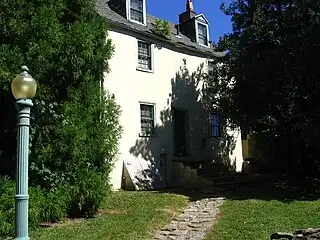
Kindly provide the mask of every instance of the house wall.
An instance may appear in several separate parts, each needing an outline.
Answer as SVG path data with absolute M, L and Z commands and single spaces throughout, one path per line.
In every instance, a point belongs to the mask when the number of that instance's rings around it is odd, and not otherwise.
M 115 164 L 114 168 L 111 175 L 111 182 L 115 190 L 121 188 L 123 165 L 127 167 L 128 173 L 136 178 L 136 182 L 139 182 L 138 178 L 148 178 L 148 174 L 155 169 L 159 169 L 162 177 L 159 181 L 164 180 L 167 185 L 171 184 L 173 151 L 173 132 L 171 110 L 171 106 L 188 110 L 187 114 L 189 131 L 187 138 L 189 142 L 189 149 L 190 157 L 196 158 L 197 154 L 203 151 L 202 139 L 208 137 L 208 116 L 202 107 L 200 100 L 201 96 L 199 90 L 201 83 L 197 84 L 193 75 L 202 64 L 206 65 L 207 59 L 172 50 L 166 47 L 153 45 L 152 48 L 153 64 L 154 68 L 153 72 L 144 72 L 136 69 L 138 55 L 137 51 L 138 47 L 136 36 L 125 34 L 119 31 L 114 30 L 109 32 L 109 38 L 111 38 L 115 47 L 115 52 L 109 63 L 111 71 L 105 75 L 104 84 L 104 88 L 115 95 L 117 103 L 120 105 L 122 110 L 120 120 L 123 128 L 123 132 L 119 148 L 119 157 Z M 143 137 L 139 137 L 140 129 L 140 102 L 155 104 L 156 133 L 154 137 L 147 138 Z M 242 162 L 242 152 L 238 150 L 233 153 L 237 155 L 237 161 Z M 160 153 L 166 156 L 163 163 L 160 163 Z

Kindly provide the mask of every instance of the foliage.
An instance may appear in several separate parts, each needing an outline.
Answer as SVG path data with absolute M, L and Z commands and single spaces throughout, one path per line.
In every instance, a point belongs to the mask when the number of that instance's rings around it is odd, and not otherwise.
M 43 200 L 42 205 L 42 211 L 41 220 L 43 221 L 56 222 L 67 217 L 70 208 L 71 196 L 71 190 L 66 187 L 60 187 L 56 189 L 51 191 L 46 192 L 45 197 Z M 30 202 L 34 201 L 31 197 Z M 31 195 L 32 197 L 32 193 L 31 191 Z
M 267 133 L 279 139 L 288 146 L 287 152 L 280 155 L 290 159 L 289 166 L 294 172 L 298 169 L 295 164 L 311 162 L 313 167 L 319 164 L 317 143 L 320 136 L 319 125 L 319 114 L 320 109 L 317 103 L 320 98 L 320 87 L 318 79 L 320 70 L 315 61 L 320 48 L 319 42 L 320 38 L 318 31 L 320 24 L 320 16 L 316 9 L 320 6 L 319 2 L 310 0 L 297 2 L 292 0 L 288 1 L 255 0 L 255 1 L 242 0 L 234 1 L 228 6 L 222 4 L 222 10 L 232 18 L 233 32 L 220 38 L 219 45 L 220 49 L 228 49 L 229 53 L 224 61 L 224 71 L 219 73 L 221 77 L 226 83 L 235 81 L 229 95 L 230 99 L 226 114 L 243 128 L 245 132 Z
M 74 91 L 69 102 L 64 104 L 61 116 L 61 120 L 54 126 L 44 126 L 50 129 L 57 128 L 53 133 L 48 131 L 48 136 L 35 136 L 33 139 L 34 151 L 32 155 L 35 160 L 31 166 L 32 174 L 36 177 L 40 177 L 39 181 L 42 187 L 53 188 L 62 184 L 66 181 L 72 185 L 77 183 L 83 169 L 90 169 L 105 175 L 106 182 L 115 156 L 117 152 L 117 146 L 120 130 L 118 123 L 119 108 L 115 103 L 112 97 L 106 94 L 102 97 L 96 93 L 99 87 L 93 84 L 84 84 L 79 92 Z M 44 142 L 48 142 L 46 146 L 42 147 Z M 86 105 L 86 111 L 82 108 Z M 50 141 L 53 137 L 56 141 Z
M 71 187 L 72 195 L 72 202 L 70 214 L 77 216 L 93 217 L 96 213 L 101 205 L 103 200 L 106 196 L 109 189 L 106 183 L 106 177 L 108 176 L 88 169 L 85 169 L 79 172 L 78 183 Z
M 154 29 L 153 30 L 155 34 L 165 37 L 171 36 L 171 30 L 169 22 L 161 19 L 157 19 L 155 23 Z
M 203 74 L 203 78 L 204 84 L 202 91 L 202 95 L 204 106 L 210 111 L 218 112 L 225 121 L 224 126 L 228 126 L 228 127 L 233 129 L 238 127 L 236 120 L 235 122 L 229 106 L 233 106 L 234 104 L 232 96 L 235 84 L 234 78 L 229 79 L 228 70 L 228 65 L 226 64 L 224 59 L 212 59 L 213 69 L 209 74 Z
M 275 2 L 270 0 L 252 1 L 235 1 L 228 7 L 224 8 L 225 13 L 232 16 L 233 26 L 233 32 L 221 39 L 220 46 L 229 49 L 230 53 L 227 61 L 229 70 L 225 73 L 231 78 L 236 78 L 236 84 L 233 92 L 235 106 L 239 114 L 238 119 L 246 122 L 253 131 L 259 131 L 266 130 L 279 133 L 288 129 L 308 128 L 317 116 L 318 107 L 316 103 L 319 97 L 318 91 L 319 85 L 317 80 L 319 73 L 319 69 L 315 63 L 314 58 L 319 49 L 319 39 L 320 35 L 315 33 L 320 23 L 320 16 L 316 12 L 313 4 L 320 5 L 313 1 L 305 1 L 297 3 L 296 1 L 279 1 Z M 302 121 L 307 123 L 301 125 Z
M 14 228 L 14 222 L 15 216 L 14 205 L 15 187 L 14 183 L 7 178 L 0 177 L 0 236 L 7 236 L 5 235 L 13 234 Z
M 31 229 L 37 226 L 44 221 L 57 221 L 67 216 L 67 212 L 69 207 L 67 202 L 70 202 L 68 190 L 67 188 L 60 188 L 54 191 L 49 192 L 44 190 L 39 187 L 29 187 L 29 194 L 30 198 L 29 205 L 29 226 Z M 0 177 L 0 236 L 12 236 L 14 232 L 15 210 L 15 203 L 14 199 L 15 193 L 15 183 L 7 177 Z
M 0 2 L 1 13 L 0 26 L 2 30 L 0 38 L 0 111 L 9 113 L 0 118 L 0 143 L 0 165 L 1 173 L 14 177 L 16 146 L 16 131 L 14 127 L 16 115 L 13 105 L 13 99 L 8 88 L 10 80 L 18 73 L 20 65 L 27 65 L 31 71 L 31 75 L 37 80 L 39 87 L 32 111 L 32 122 L 30 152 L 30 182 L 32 186 L 39 186 L 49 192 L 46 196 L 47 200 L 51 198 L 54 203 L 41 206 L 46 212 L 44 216 L 37 209 L 41 208 L 36 203 L 43 203 L 42 194 L 36 190 L 30 190 L 36 200 L 30 199 L 30 203 L 34 202 L 35 209 L 32 215 L 37 219 L 52 220 L 57 220 L 66 215 L 67 210 L 70 214 L 72 204 L 83 205 L 80 212 L 90 216 L 98 209 L 102 194 L 101 188 L 108 189 L 107 183 L 110 170 L 117 151 L 117 146 L 121 130 L 118 122 L 119 110 L 114 98 L 101 90 L 103 75 L 108 69 L 108 61 L 111 57 L 113 50 L 111 40 L 106 41 L 107 33 L 107 27 L 106 20 L 95 12 L 95 0 L 81 0 L 69 1 L 65 0 L 49 1 L 5 0 Z M 61 190 L 61 186 L 69 186 L 70 191 Z M 55 198 L 61 194 L 67 198 Z M 96 187 L 100 183 L 102 188 Z M 89 179 L 83 179 L 86 175 Z

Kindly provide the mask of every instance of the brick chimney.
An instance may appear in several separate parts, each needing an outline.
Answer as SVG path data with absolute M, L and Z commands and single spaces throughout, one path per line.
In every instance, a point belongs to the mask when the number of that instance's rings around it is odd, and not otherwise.
M 188 37 L 193 41 L 195 42 L 196 40 L 195 20 L 196 13 L 195 13 L 192 0 L 187 0 L 186 5 L 186 11 L 183 13 L 179 15 L 179 29 L 181 33 Z

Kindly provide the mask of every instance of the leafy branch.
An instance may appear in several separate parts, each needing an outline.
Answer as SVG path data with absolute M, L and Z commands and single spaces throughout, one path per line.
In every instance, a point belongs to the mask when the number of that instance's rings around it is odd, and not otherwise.
M 164 20 L 157 19 L 153 30 L 154 33 L 163 37 L 166 37 L 171 36 L 171 30 L 169 22 Z

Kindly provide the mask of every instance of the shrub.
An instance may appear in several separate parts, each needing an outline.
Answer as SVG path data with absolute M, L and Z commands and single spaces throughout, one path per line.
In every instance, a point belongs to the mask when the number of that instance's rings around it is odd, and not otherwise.
M 46 194 L 46 200 L 44 206 L 42 218 L 43 222 L 44 221 L 56 222 L 62 219 L 67 217 L 67 215 L 69 208 L 71 200 L 70 190 L 66 187 L 62 187 L 55 190 L 51 191 Z
M 39 87 L 32 112 L 30 151 L 30 185 L 41 187 L 29 189 L 33 197 L 29 199 L 32 213 L 32 222 L 43 220 L 52 220 L 56 221 L 67 214 L 65 209 L 74 209 L 74 205 L 78 206 L 78 213 L 90 216 L 96 211 L 102 200 L 103 194 L 102 189 L 109 189 L 106 182 L 116 153 L 121 130 L 119 124 L 119 109 L 114 98 L 101 91 L 101 81 L 108 70 L 108 60 L 112 57 L 113 49 L 111 41 L 106 39 L 107 35 L 107 21 L 96 12 L 95 7 L 96 1 L 91 0 L 57 1 L 37 1 L 22 0 L 18 1 L 0 1 L 0 8 L 6 13 L 0 20 L 0 27 L 5 28 L 6 32 L 0 50 L 0 93 L 4 92 L 12 97 L 8 92 L 9 80 L 13 78 L 18 71 L 17 65 L 27 64 L 30 69 L 32 76 L 37 80 Z M 7 161 L 0 161 L 1 174 L 11 175 L 14 168 L 13 163 L 16 134 L 13 124 L 17 116 L 15 112 L 1 119 L 0 141 L 4 140 L 11 143 L 11 152 L 0 144 L 1 159 L 4 155 Z M 8 104 L 4 104 L 1 98 L 0 103 L 0 110 L 7 112 Z M 62 190 L 59 186 L 70 186 L 71 191 Z M 11 167 L 4 167 L 3 162 L 10 163 Z M 13 100 L 8 97 L 8 101 L 12 105 Z M 88 173 L 82 170 L 88 168 Z M 89 178 L 84 180 L 83 175 Z M 67 198 L 62 197 L 66 193 Z
M 96 212 L 104 195 L 103 191 L 109 190 L 108 181 L 108 176 L 113 164 L 113 160 L 117 152 L 117 146 L 121 131 L 118 120 L 119 112 L 119 108 L 112 96 L 105 93 L 103 97 L 101 95 L 101 90 L 99 86 L 93 83 L 86 83 L 78 90 L 72 90 L 70 101 L 63 104 L 62 119 L 57 125 L 46 138 L 42 137 L 34 141 L 34 146 L 36 150 L 33 154 L 33 159 L 31 171 L 32 175 L 38 178 L 37 182 L 44 188 L 55 190 L 61 186 L 70 186 L 71 189 L 72 207 L 70 214 L 75 217 L 78 214 L 89 216 Z M 48 143 L 44 147 L 44 141 Z M 86 106 L 85 111 L 83 106 Z
M 67 216 L 67 211 L 69 206 L 70 198 L 69 190 L 66 188 L 60 188 L 56 190 L 51 192 L 47 192 L 39 187 L 29 187 L 29 226 L 31 229 L 38 226 L 41 222 L 46 221 L 57 221 Z M 15 194 L 15 182 L 6 177 L 0 177 L 0 237 L 11 236 L 14 234 L 15 220 L 15 202 L 14 198 Z
M 163 37 L 167 37 L 171 36 L 171 31 L 169 22 L 165 21 L 166 20 L 161 20 L 157 19 L 155 23 L 155 25 L 153 31 L 154 33 Z
M 14 208 L 15 206 L 15 202 L 14 198 L 15 194 L 15 185 L 13 181 L 9 180 L 9 178 L 0 176 L 0 237 L 3 236 L 13 235 L 14 231 L 14 226 L 15 212 Z
M 11 221 L 8 220 L 8 213 L 2 210 L 0 210 L 0 239 L 1 237 L 12 236 L 14 233 L 14 222 L 12 222 L 12 218 L 13 220 L 14 218 L 15 217 L 11 218 Z
M 78 183 L 71 187 L 73 199 L 72 200 L 72 207 L 70 213 L 73 216 L 78 216 L 80 215 L 86 217 L 93 217 L 98 210 L 103 200 L 107 196 L 107 191 L 111 189 L 107 183 L 105 175 L 89 169 L 85 169 L 77 174 L 79 174 L 77 179 Z

